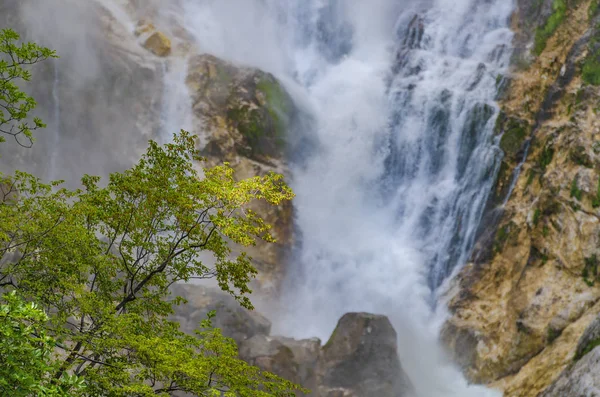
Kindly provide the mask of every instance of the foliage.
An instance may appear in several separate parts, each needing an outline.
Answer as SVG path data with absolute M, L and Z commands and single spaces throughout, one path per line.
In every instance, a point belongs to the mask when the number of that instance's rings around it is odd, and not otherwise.
M 588 44 L 588 54 L 583 62 L 582 71 L 582 79 L 585 83 L 596 86 L 600 85 L 600 39 L 597 34 L 600 30 L 600 26 L 595 26 L 594 30 L 594 34 L 591 38 Z M 596 2 L 592 2 L 592 5 Z
M 538 164 L 542 171 L 544 173 L 546 169 L 551 162 L 554 155 L 554 150 L 553 146 L 549 143 L 544 146 L 539 158 Z
M 600 338 L 598 338 L 591 340 L 584 348 L 584 349 L 576 353 L 573 359 L 575 362 L 578 361 L 593 350 L 598 346 L 600 346 Z
M 541 210 L 538 208 L 536 208 L 534 212 L 533 219 L 533 223 L 536 227 L 539 222 L 541 214 Z
M 583 192 L 582 191 L 579 187 L 578 182 L 578 180 L 577 175 L 573 180 L 571 186 L 570 192 L 570 196 L 571 198 L 575 198 L 579 201 L 581 201 Z
M 550 16 L 543 27 L 539 27 L 536 31 L 533 50 L 536 55 L 540 55 L 545 49 L 547 41 L 562 23 L 566 17 L 567 7 L 567 0 L 554 0 L 552 6 L 553 13 Z
M 19 47 L 16 43 L 20 38 L 18 34 L 10 29 L 0 30 L 0 142 L 4 142 L 6 135 L 12 136 L 20 146 L 30 147 L 33 143 L 32 131 L 46 126 L 39 118 L 33 118 L 32 122 L 27 121 L 28 113 L 35 108 L 36 104 L 35 100 L 20 89 L 17 85 L 18 81 L 30 82 L 31 74 L 25 67 L 50 58 L 56 58 L 55 52 L 47 48 L 41 47 L 33 43 L 22 43 Z
M 248 284 L 257 272 L 244 252 L 232 258 L 231 242 L 244 246 L 254 245 L 257 239 L 272 240 L 267 223 L 245 206 L 254 200 L 264 200 L 274 206 L 294 196 L 280 175 L 273 174 L 236 181 L 228 164 L 206 169 L 202 180 L 193 163 L 201 160 L 195 150 L 194 137 L 183 130 L 172 142 L 162 147 L 151 141 L 148 151 L 132 169 L 111 175 L 106 185 L 101 187 L 100 178 L 86 175 L 82 179 L 83 189 L 73 191 L 61 188 L 59 182 L 49 186 L 27 173 L 17 172 L 2 184 L 3 193 L 18 192 L 18 198 L 0 195 L 0 264 L 0 286 L 14 290 L 27 299 L 38 303 L 49 313 L 48 332 L 57 342 L 62 363 L 53 376 L 58 379 L 67 374 L 85 378 L 87 396 L 132 396 L 167 395 L 175 389 L 201 396 L 283 396 L 291 396 L 298 387 L 273 375 L 262 372 L 238 359 L 235 343 L 205 323 L 196 338 L 179 332 L 178 324 L 167 320 L 173 305 L 182 299 L 169 299 L 169 288 L 173 283 L 195 279 L 215 278 L 221 289 L 230 293 L 246 308 L 251 308 Z
M 53 356 L 55 341 L 46 334 L 45 324 L 48 320 L 47 315 L 34 303 L 26 303 L 13 292 L 3 295 L 0 304 L 0 395 L 15 397 L 29 397 L 39 396 L 66 397 L 76 395 L 83 387 L 83 380 L 65 373 L 60 379 L 56 380 L 52 377 L 58 369 L 58 362 Z
M 600 85 L 600 62 L 598 58 L 600 54 L 594 53 L 587 57 L 584 62 L 582 69 L 582 78 L 585 83 L 592 85 Z
M 598 260 L 595 254 L 590 257 L 584 258 L 585 266 L 582 272 L 582 276 L 587 285 L 590 287 L 594 285 L 598 275 Z
M 528 124 L 526 121 L 509 118 L 504 125 L 504 132 L 500 141 L 500 147 L 507 156 L 513 157 L 518 153 L 522 146 L 524 141 L 527 137 L 530 129 Z
M 592 0 L 590 3 L 588 10 L 588 15 L 589 19 L 593 19 L 596 15 L 599 7 L 599 1 L 597 0 Z

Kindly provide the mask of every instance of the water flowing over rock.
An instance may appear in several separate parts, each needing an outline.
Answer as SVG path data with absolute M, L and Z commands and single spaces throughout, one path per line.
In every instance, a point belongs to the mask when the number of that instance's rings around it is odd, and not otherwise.
M 438 347 L 442 291 L 450 312 L 441 337 L 469 380 L 489 385 L 511 397 L 580 393 L 592 390 L 597 350 L 586 351 L 597 335 L 589 325 L 600 313 L 598 267 L 600 232 L 598 85 L 598 1 L 528 0 L 502 0 L 419 1 L 225 0 L 218 1 L 70 0 L 7 0 L 0 4 L 0 20 L 24 29 L 25 37 L 58 49 L 62 59 L 41 67 L 31 91 L 41 104 L 39 115 L 49 123 L 48 133 L 32 151 L 0 157 L 3 166 L 43 170 L 45 178 L 66 177 L 71 184 L 81 173 L 102 174 L 125 168 L 137 158 L 150 138 L 165 142 L 181 127 L 199 135 L 198 148 L 211 165 L 229 161 L 240 179 L 275 171 L 284 173 L 299 196 L 294 204 L 271 209 L 258 202 L 252 207 L 271 224 L 278 243 L 248 249 L 259 272 L 252 299 L 269 309 L 269 318 L 240 308 L 229 296 L 198 286 L 175 287 L 191 301 L 174 315 L 188 333 L 211 309 L 217 309 L 216 324 L 239 343 L 240 353 L 247 361 L 302 383 L 323 397 L 403 396 L 409 384 L 418 397 L 496 396 L 496 392 L 467 384 Z M 344 314 L 326 346 L 310 336 L 327 337 L 339 317 Z M 291 140 L 311 143 L 291 150 Z M 271 329 L 296 338 L 270 336 Z M 513 74 L 506 73 L 512 55 Z M 385 313 L 380 317 L 356 311 Z
M 212 324 L 221 329 L 224 335 L 231 337 L 238 343 L 240 357 L 251 364 L 302 385 L 312 391 L 311 396 L 320 397 L 358 397 L 374 395 L 385 397 L 399 397 L 408 396 L 412 388 L 408 379 L 402 368 L 397 348 L 397 335 L 388 318 L 384 316 L 365 313 L 348 313 L 341 318 L 327 343 L 323 346 L 318 338 L 300 340 L 279 336 L 270 336 L 270 322 L 259 314 L 242 308 L 227 294 L 197 285 L 179 284 L 172 287 L 173 296 L 184 296 L 188 303 L 177 306 L 174 319 L 178 321 L 185 332 L 192 333 L 210 310 L 217 310 Z
M 599 311 L 598 266 L 600 222 L 598 186 L 600 158 L 596 149 L 599 127 L 594 111 L 598 98 L 598 91 L 589 68 L 597 64 L 597 3 L 593 2 L 564 3 L 560 2 L 520 0 L 513 21 L 516 51 L 513 60 L 514 68 L 508 88 L 501 96 L 502 115 L 496 125 L 505 155 L 482 228 L 486 230 L 477 246 L 473 261 L 462 269 L 448 289 L 449 305 L 452 315 L 446 325 L 442 336 L 471 380 L 490 384 L 504 392 L 506 396 L 572 396 L 595 395 L 598 383 L 595 379 L 597 351 L 579 357 L 596 335 L 596 321 Z
M 160 32 L 153 32 L 144 43 L 144 47 L 145 47 L 153 53 L 158 56 L 163 57 L 168 56 L 171 52 L 171 43 L 168 37 L 164 33 Z

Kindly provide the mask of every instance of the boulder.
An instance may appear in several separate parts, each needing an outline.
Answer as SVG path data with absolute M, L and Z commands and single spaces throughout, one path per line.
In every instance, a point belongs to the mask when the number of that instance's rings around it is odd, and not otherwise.
M 240 343 L 239 348 L 240 357 L 251 365 L 255 365 L 264 370 L 274 373 L 300 385 L 310 390 L 316 390 L 316 369 L 321 346 L 320 340 L 315 338 L 303 340 L 298 340 L 277 336 L 256 335 Z
M 284 138 L 295 111 L 293 102 L 279 81 L 272 75 L 256 69 L 236 66 L 210 55 L 198 55 L 190 60 L 187 82 L 193 97 L 193 107 L 196 115 L 206 123 L 211 132 L 204 151 L 205 155 L 218 157 L 230 161 L 241 155 L 264 164 L 273 165 L 273 159 L 281 160 L 284 153 Z
M 285 140 L 296 113 L 292 99 L 274 76 L 254 68 L 240 67 L 207 54 L 192 57 L 189 62 L 187 84 L 191 94 L 194 116 L 201 122 L 206 133 L 201 152 L 207 159 L 207 166 L 215 165 L 226 161 L 235 169 L 235 178 L 240 179 L 264 175 L 272 171 L 286 175 L 288 170 L 284 160 Z M 272 226 L 271 233 L 276 240 L 276 244 L 259 242 L 255 247 L 234 247 L 234 252 L 245 251 L 252 257 L 259 274 L 253 286 L 263 298 L 277 294 L 285 273 L 283 264 L 288 249 L 292 246 L 292 204 L 288 201 L 276 207 L 267 204 L 263 201 L 254 201 L 250 207 Z
M 182 331 L 192 335 L 199 326 L 200 322 L 207 318 L 207 314 L 211 311 L 216 311 L 216 315 L 212 322 L 214 327 L 222 329 L 223 335 L 232 338 L 239 343 L 256 335 L 268 335 L 271 327 L 270 321 L 256 311 L 251 311 L 244 308 L 230 295 L 216 288 L 212 288 L 191 284 L 174 284 L 172 288 L 172 295 L 184 297 L 188 302 L 175 307 L 174 320 L 180 323 Z
M 410 388 L 409 381 L 402 369 L 397 351 L 397 335 L 388 318 L 384 316 L 365 313 L 348 313 L 341 318 L 330 339 L 322 349 L 318 372 L 319 392 L 321 396 L 333 397 L 342 396 L 365 396 L 394 397 L 403 396 Z
M 171 52 L 171 41 L 163 32 L 155 31 L 146 39 L 143 46 L 154 54 L 160 57 L 164 57 L 168 56 Z

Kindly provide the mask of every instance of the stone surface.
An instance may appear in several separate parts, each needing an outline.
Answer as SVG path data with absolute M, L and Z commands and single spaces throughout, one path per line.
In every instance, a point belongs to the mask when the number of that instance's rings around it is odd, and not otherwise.
M 317 368 L 321 344 L 319 339 L 296 340 L 278 336 L 257 335 L 247 340 L 246 340 L 239 345 L 239 351 L 240 357 L 250 364 L 255 365 L 264 370 L 277 374 L 310 390 L 316 390 L 317 386 L 316 369 Z
M 366 396 L 395 397 L 402 396 L 410 387 L 407 379 L 401 367 L 397 351 L 397 335 L 387 317 L 364 313 L 348 313 L 341 318 L 331 337 L 322 350 L 319 366 L 319 391 L 322 396 Z
M 583 82 L 581 66 L 588 55 L 591 39 L 596 35 L 595 22 L 590 16 L 590 0 L 569 4 L 564 20 L 548 40 L 542 53 L 538 56 L 529 51 L 537 28 L 553 11 L 551 1 L 519 0 L 513 23 L 517 35 L 515 41 L 517 49 L 510 87 L 502 96 L 501 105 L 504 114 L 498 121 L 498 133 L 504 134 L 502 139 L 511 139 L 488 210 L 486 238 L 479 241 L 472 261 L 460 271 L 448 292 L 451 315 L 441 335 L 471 381 L 490 384 L 512 397 L 537 396 L 558 378 L 573 362 L 581 336 L 598 314 L 600 295 L 597 260 L 600 256 L 600 196 L 598 192 L 600 176 L 600 124 L 594 110 L 600 97 L 598 89 Z M 513 169 L 523 158 L 526 139 L 531 137 L 531 145 L 507 205 L 501 206 L 510 184 Z
M 189 303 L 176 306 L 173 318 L 180 323 L 182 331 L 192 335 L 198 327 L 201 321 L 207 318 L 207 314 L 211 311 L 216 311 L 216 315 L 212 322 L 214 326 L 221 329 L 224 335 L 232 338 L 239 343 L 256 335 L 269 335 L 271 326 L 270 321 L 256 311 L 250 311 L 240 306 L 238 302 L 230 295 L 218 289 L 191 284 L 176 284 L 172 286 L 172 295 L 184 297 Z
M 234 168 L 238 179 L 264 175 L 272 171 L 288 175 L 288 170 L 284 160 L 286 140 L 296 113 L 295 106 L 284 88 L 272 75 L 253 68 L 239 67 L 210 55 L 198 55 L 190 59 L 187 84 L 191 93 L 194 114 L 207 133 L 200 144 L 208 165 L 215 165 L 226 161 Z M 292 204 L 287 202 L 276 207 L 268 205 L 262 201 L 256 201 L 249 206 L 273 226 L 271 233 L 276 240 L 275 244 L 259 241 L 255 247 L 243 248 L 253 259 L 259 273 L 254 287 L 264 297 L 272 296 L 277 294 L 285 273 L 284 263 L 287 252 L 292 244 Z M 242 251 L 241 246 L 233 250 Z
M 589 397 L 600 396 L 600 347 L 597 347 L 574 364 L 573 367 L 565 371 L 549 388 L 539 395 L 539 397 Z
M 168 56 L 171 52 L 171 40 L 162 32 L 157 31 L 152 33 L 144 43 L 144 47 L 156 55 L 162 57 Z

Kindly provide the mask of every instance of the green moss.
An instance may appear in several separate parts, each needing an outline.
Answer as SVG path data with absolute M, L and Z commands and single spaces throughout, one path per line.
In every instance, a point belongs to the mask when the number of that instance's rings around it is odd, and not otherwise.
M 564 21 L 566 16 L 567 8 L 566 0 L 554 0 L 552 6 L 553 12 L 545 23 L 543 27 L 538 28 L 536 31 L 533 50 L 536 55 L 540 55 L 545 49 L 547 41 Z
M 593 166 L 592 162 L 584 147 L 582 146 L 577 146 L 571 149 L 569 154 L 570 158 L 575 164 L 583 166 L 587 168 L 592 168 Z
M 598 10 L 599 6 L 599 1 L 597 0 L 592 0 L 590 3 L 588 10 L 588 15 L 589 19 L 593 19 L 595 16 Z
M 288 125 L 288 119 L 292 106 L 290 98 L 278 81 L 271 78 L 262 78 L 257 85 L 257 90 L 263 93 L 265 97 L 267 110 L 274 123 L 275 131 L 277 136 L 281 137 L 285 136 L 285 132 Z
M 330 348 L 333 343 L 333 341 L 335 337 L 337 330 L 337 326 L 332 333 L 330 337 L 326 343 L 323 347 L 325 349 Z
M 596 196 L 592 198 L 592 206 L 593 208 L 597 208 L 600 207 L 600 177 L 599 179 L 597 189 Z
M 548 226 L 546 225 L 544 225 L 542 232 L 543 237 L 548 237 L 550 230 Z
M 542 171 L 543 172 L 545 171 L 547 167 L 551 162 L 553 158 L 554 153 L 554 149 L 552 145 L 548 143 L 549 144 L 546 144 L 539 156 L 538 161 L 538 165 Z
M 494 244 L 494 252 L 497 253 L 501 252 L 507 242 L 511 241 L 513 243 L 515 242 L 519 232 L 519 229 L 515 223 L 511 221 L 511 222 L 498 229 L 496 233 Z
M 562 330 L 557 330 L 552 327 L 549 326 L 547 330 L 547 341 L 548 343 L 552 343 L 555 340 L 562 334 Z
M 584 258 L 585 265 L 582 274 L 585 283 L 590 287 L 594 285 L 598 275 L 598 260 L 595 254 L 590 257 Z
M 246 139 L 251 149 L 251 152 L 259 152 L 259 142 L 261 138 L 265 136 L 265 122 L 259 109 L 250 109 L 250 107 L 246 105 L 241 105 L 229 109 L 227 115 L 228 119 L 237 127 L 239 131 Z M 250 155 L 254 153 L 239 153 L 243 155 Z
M 226 67 L 217 63 L 216 65 L 217 77 L 218 82 L 222 85 L 225 86 L 229 85 L 233 80 L 233 77 L 229 71 Z
M 584 60 L 581 73 L 582 79 L 585 83 L 596 86 L 600 85 L 600 45 L 599 47 L 600 39 L 600 26 L 596 26 L 594 36 L 590 40 L 588 46 L 588 54 Z M 598 8 L 597 2 L 595 1 L 591 3 L 592 6 L 595 2 Z
M 584 349 L 574 356 L 574 361 L 578 361 L 598 346 L 600 346 L 600 338 L 598 338 L 591 341 L 586 345 Z
M 600 63 L 598 59 L 598 54 L 590 54 L 584 62 L 582 70 L 582 80 L 588 84 L 596 86 L 600 85 Z
M 536 173 L 533 169 L 530 169 L 528 172 L 528 178 L 526 183 L 526 187 L 527 186 L 531 185 L 535 177 Z
M 536 227 L 539 222 L 541 214 L 541 210 L 538 208 L 536 208 L 534 212 L 533 219 L 533 223 Z
M 513 119 L 509 119 L 505 125 L 504 133 L 500 141 L 500 147 L 507 156 L 513 156 L 521 149 L 523 142 L 527 136 L 529 131 L 529 126 L 527 122 L 517 120 Z
M 572 198 L 574 198 L 581 202 L 582 194 L 582 190 L 579 189 L 578 184 L 578 177 L 576 176 L 573 180 L 571 185 L 570 196 Z

